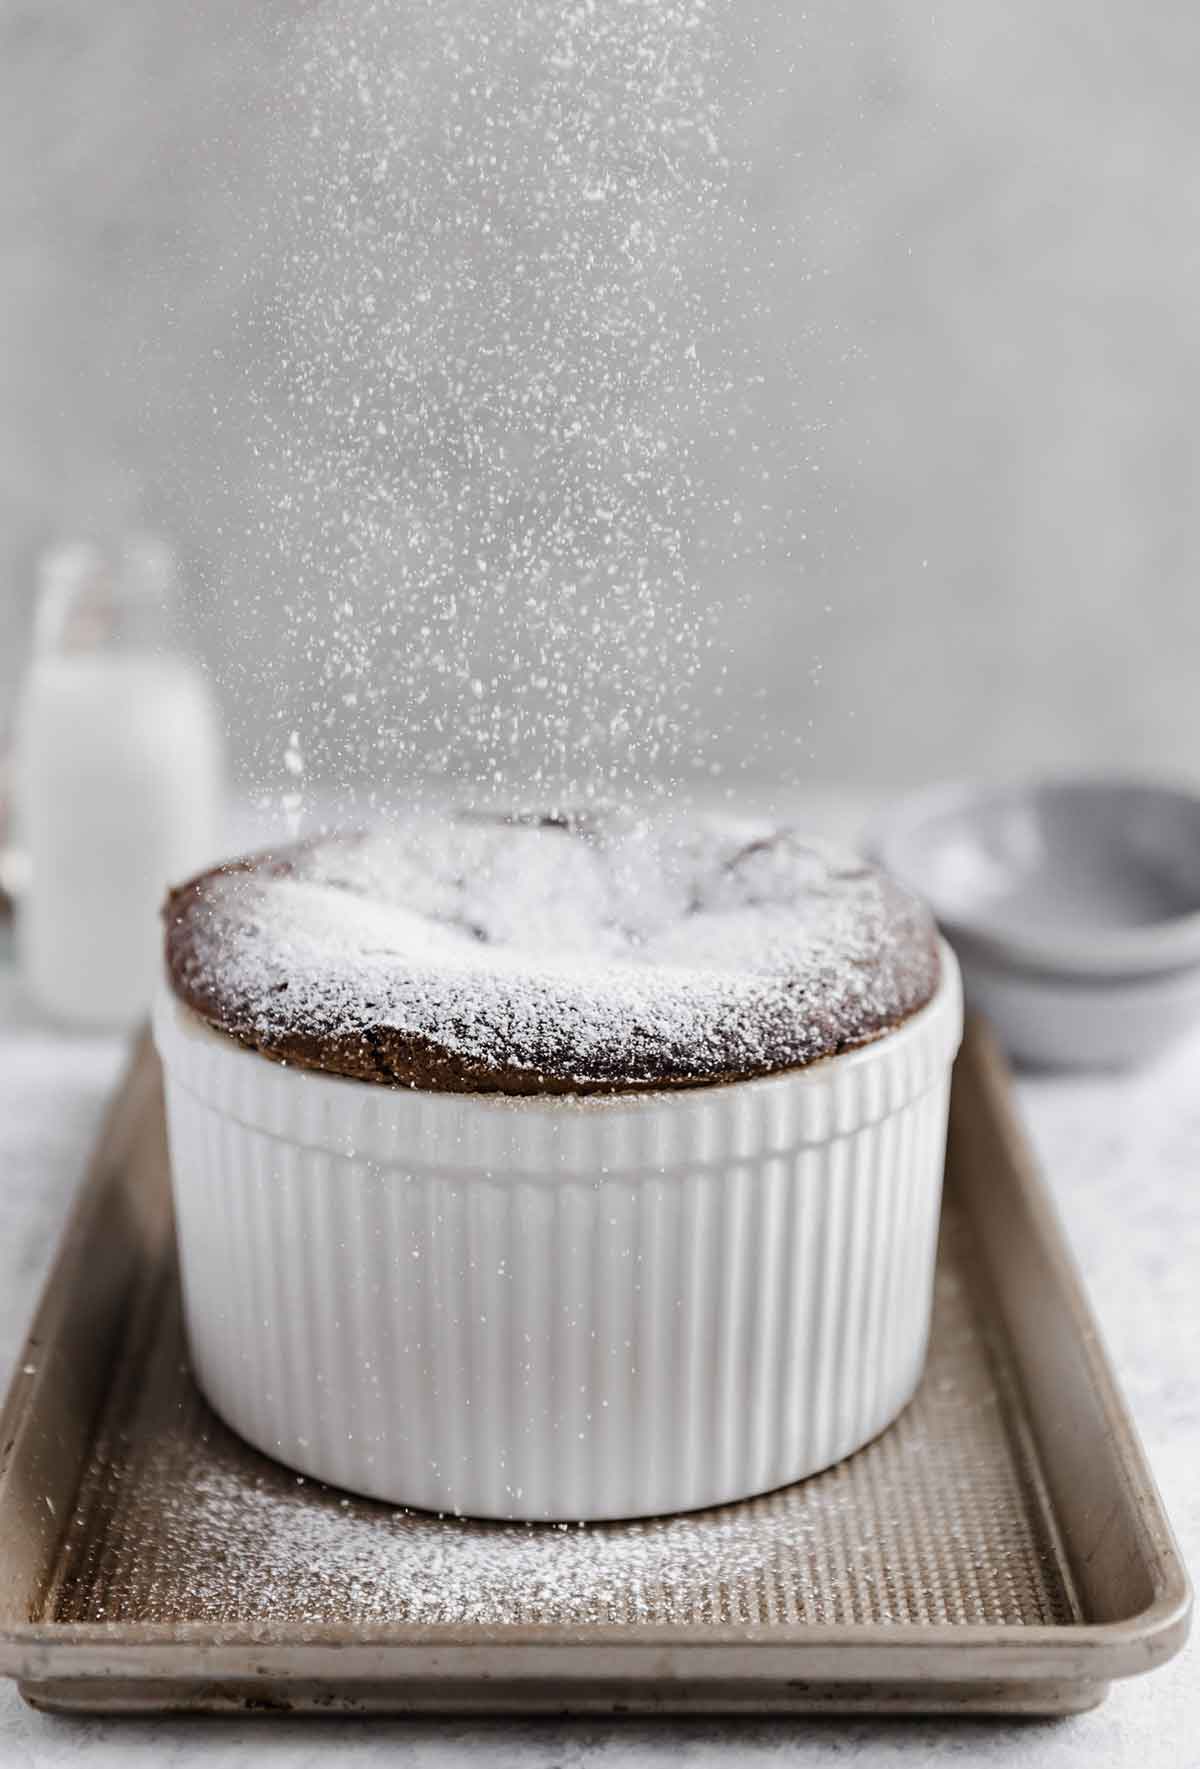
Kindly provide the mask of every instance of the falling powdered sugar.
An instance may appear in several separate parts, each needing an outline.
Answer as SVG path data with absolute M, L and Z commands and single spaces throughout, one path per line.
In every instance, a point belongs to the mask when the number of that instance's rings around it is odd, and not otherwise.
M 510 790 L 530 781 L 542 795 L 658 791 L 706 768 L 723 666 L 711 654 L 717 583 L 737 583 L 789 493 L 786 469 L 743 432 L 746 408 L 765 379 L 747 328 L 729 323 L 753 230 L 725 137 L 747 35 L 703 0 L 426 0 L 419 8 L 380 0 L 329 0 L 295 26 L 276 123 L 269 211 L 263 221 L 264 291 L 248 338 L 246 532 L 241 609 L 249 640 L 230 666 L 261 672 L 233 689 L 251 721 L 272 709 L 260 775 L 292 793 L 289 734 L 300 724 L 313 773 L 349 797 L 364 785 L 384 810 L 419 775 L 444 774 Z

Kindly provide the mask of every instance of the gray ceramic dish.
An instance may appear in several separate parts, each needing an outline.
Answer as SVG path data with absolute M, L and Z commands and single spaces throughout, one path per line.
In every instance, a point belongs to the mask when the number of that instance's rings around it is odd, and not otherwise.
M 1084 776 L 1019 785 L 937 787 L 903 800 L 868 832 L 867 847 L 874 857 L 928 899 L 961 959 L 969 1005 L 987 1014 L 1014 1055 L 1027 1062 L 1080 1068 L 1125 1065 L 1150 1057 L 1200 1018 L 1200 795 L 1184 786 Z

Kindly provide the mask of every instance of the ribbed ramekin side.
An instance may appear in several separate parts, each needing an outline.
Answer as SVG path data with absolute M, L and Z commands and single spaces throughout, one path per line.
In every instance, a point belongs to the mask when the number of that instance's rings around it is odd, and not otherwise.
M 189 1335 L 198 1379 L 219 1413 L 256 1446 L 311 1475 L 399 1503 L 492 1516 L 594 1518 L 684 1509 L 770 1489 L 834 1461 L 883 1428 L 912 1392 L 924 1356 L 947 1094 L 944 1081 L 885 1120 L 818 1147 L 748 1149 L 740 1122 L 735 1149 L 638 1173 L 535 1183 L 483 1171 L 469 1178 L 309 1150 L 229 1119 L 172 1084 L 169 1099 Z

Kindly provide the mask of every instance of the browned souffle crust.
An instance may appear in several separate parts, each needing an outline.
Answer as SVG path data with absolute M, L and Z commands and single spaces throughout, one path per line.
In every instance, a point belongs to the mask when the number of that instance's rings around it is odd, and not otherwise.
M 707 1085 L 764 1076 L 815 1062 L 883 1036 L 923 1007 L 936 991 L 940 968 L 936 929 L 927 908 L 898 883 L 862 861 L 767 820 L 708 814 L 511 815 L 443 810 L 413 812 L 374 832 L 331 836 L 218 866 L 172 892 L 165 907 L 167 976 L 177 997 L 210 1027 L 273 1060 L 381 1085 L 459 1092 L 599 1094 Z

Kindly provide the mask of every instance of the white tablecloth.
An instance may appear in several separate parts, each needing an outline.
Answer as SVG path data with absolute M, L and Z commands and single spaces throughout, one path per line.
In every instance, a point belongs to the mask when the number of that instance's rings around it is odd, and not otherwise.
M 1052 1769 L 1104 1769 L 1108 1765 L 1193 1769 L 1200 1763 L 1200 1689 L 1197 1654 L 1190 1650 L 1157 1673 L 1115 1687 L 1104 1705 L 1089 1715 L 1058 1722 L 916 1722 L 489 1723 L 300 1721 L 68 1720 L 38 1715 L 21 1704 L 12 1684 L 0 1683 L 0 1769 L 85 1764 L 126 1769 L 196 1765 L 307 1765 L 329 1755 L 340 1764 L 489 1765 L 489 1769 L 584 1769 L 660 1763 L 735 1769 L 738 1764 L 1037 1764 Z M 1199 1038 L 1144 1073 L 1118 1078 L 1022 1079 L 1020 1100 L 1186 1555 L 1197 1561 L 1200 1542 L 1200 1049 Z M 0 1378 L 6 1383 L 53 1252 L 62 1219 L 126 1052 L 117 1039 L 63 1036 L 42 1026 L 22 1004 L 10 968 L 0 963 Z

